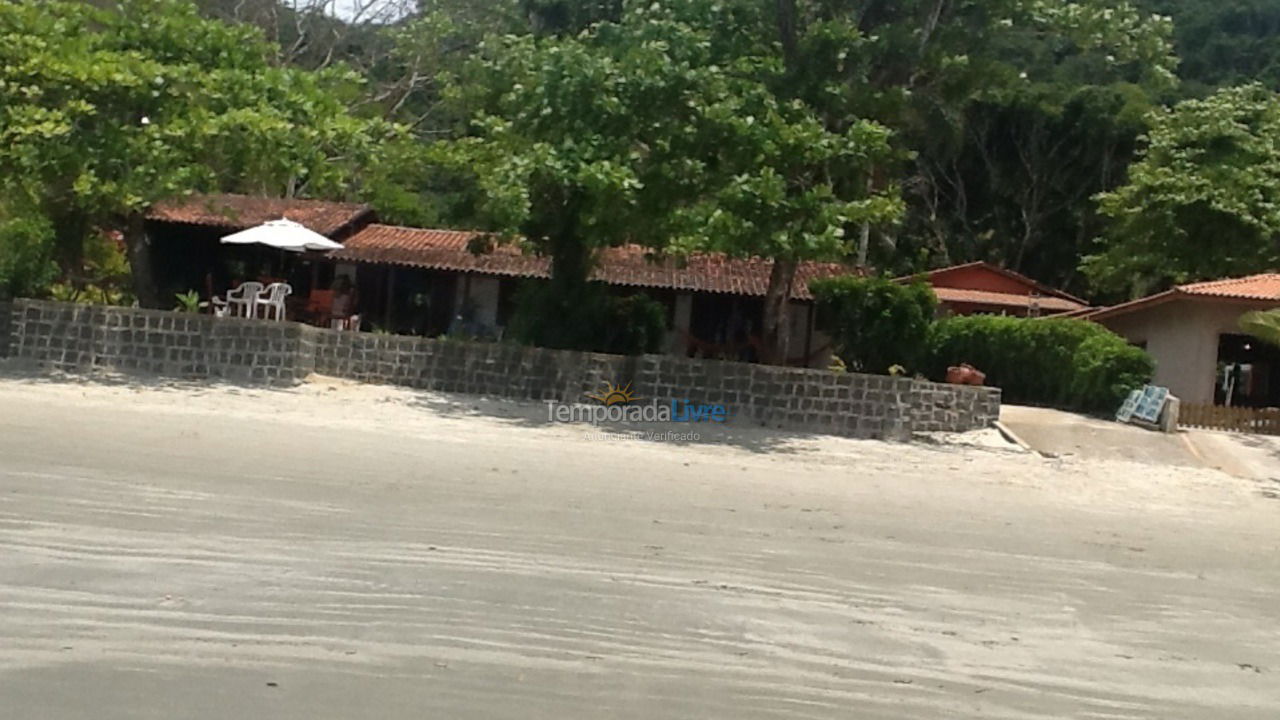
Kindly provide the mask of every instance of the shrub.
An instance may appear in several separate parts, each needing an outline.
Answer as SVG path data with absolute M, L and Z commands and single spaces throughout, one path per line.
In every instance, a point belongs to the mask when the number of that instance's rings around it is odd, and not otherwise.
M 622 297 L 610 296 L 605 303 L 605 317 L 603 325 L 603 347 L 606 352 L 622 354 L 660 353 L 666 336 L 666 308 L 660 303 L 641 293 Z
M 1118 336 L 1109 333 L 1105 335 L 1099 334 L 1086 340 L 1077 350 L 1075 358 L 1076 376 L 1075 396 L 1082 399 L 1085 409 L 1114 410 L 1119 406 L 1130 391 L 1150 382 L 1154 371 L 1154 363 L 1151 357 L 1143 350 L 1126 342 Z
M 512 336 L 519 342 L 540 347 L 579 350 L 629 355 L 660 352 L 667 331 L 666 310 L 661 303 L 641 294 L 618 296 L 609 294 L 606 287 L 598 283 L 584 283 L 569 294 L 554 290 L 547 281 L 532 281 L 521 288 L 515 299 L 516 309 L 509 326 Z
M 815 280 L 809 285 L 817 304 L 817 328 L 831 337 L 834 351 L 848 369 L 853 371 L 886 374 L 896 366 L 907 372 L 920 371 L 926 355 L 927 337 L 937 303 L 933 290 L 921 280 L 905 286 L 885 278 L 865 278 L 844 276 Z
M 1129 391 L 1150 381 L 1155 365 L 1146 352 L 1129 344 L 1121 337 L 1092 322 L 1069 318 L 1029 319 L 998 316 L 962 316 L 944 319 L 936 323 L 930 332 L 928 370 L 930 376 L 941 379 L 949 366 L 968 363 L 987 374 L 987 384 L 1001 387 L 1005 400 L 1089 411 L 1115 410 Z
M 54 247 L 52 226 L 42 217 L 15 217 L 6 219 L 0 217 L 0 297 L 39 297 L 47 294 L 59 270 L 53 258 Z

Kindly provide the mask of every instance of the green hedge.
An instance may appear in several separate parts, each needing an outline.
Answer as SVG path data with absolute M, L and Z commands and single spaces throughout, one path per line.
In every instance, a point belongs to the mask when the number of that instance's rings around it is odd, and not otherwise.
M 57 274 L 58 269 L 54 259 L 54 230 L 47 220 L 40 216 L 8 217 L 0 216 L 0 299 L 12 297 L 38 297 L 46 295 Z
M 522 343 L 540 347 L 632 355 L 661 352 L 667 331 L 667 311 L 662 304 L 641 293 L 625 296 L 613 295 L 604 284 L 593 282 L 569 286 L 568 292 L 546 281 L 532 280 L 519 289 L 515 298 L 516 309 L 509 326 L 513 338 Z
M 817 304 L 816 327 L 831 337 L 834 351 L 849 370 L 877 374 L 887 374 L 891 366 L 898 365 L 908 372 L 919 372 L 925 359 L 926 342 L 937 304 L 936 298 L 930 286 L 920 280 L 907 285 L 878 277 L 840 276 L 812 281 L 809 286 Z
M 928 372 L 931 377 L 943 378 L 949 366 L 967 363 L 987 374 L 987 385 L 1001 387 L 1006 401 L 1089 411 L 1109 411 L 1117 408 L 1129 391 L 1149 382 L 1155 365 L 1147 353 L 1095 323 L 1071 318 L 1030 319 L 976 315 L 949 318 L 936 322 L 929 333 Z

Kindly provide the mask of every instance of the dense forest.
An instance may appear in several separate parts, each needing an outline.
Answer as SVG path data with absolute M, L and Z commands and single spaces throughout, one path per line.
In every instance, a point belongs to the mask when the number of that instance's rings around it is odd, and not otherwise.
M 896 274 L 982 258 L 1104 302 L 1189 280 L 1274 269 L 1280 258 L 1280 6 L 1267 0 L 650 0 L 136 0 L 85 2 L 0 0 L 0 294 L 48 294 L 68 285 L 102 285 L 104 295 L 158 302 L 126 277 L 148 263 L 140 214 L 157 199 L 192 191 L 230 191 L 365 200 L 391 223 L 485 229 L 520 238 L 554 261 L 553 313 L 572 313 L 596 248 L 635 241 L 672 254 L 708 249 L 771 258 L 775 271 L 767 309 L 784 299 L 798 261 L 849 260 Z

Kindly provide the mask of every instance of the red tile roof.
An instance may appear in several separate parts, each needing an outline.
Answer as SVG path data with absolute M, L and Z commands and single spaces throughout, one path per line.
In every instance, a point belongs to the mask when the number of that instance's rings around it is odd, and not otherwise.
M 1201 282 L 1178 286 L 1177 290 L 1185 294 L 1253 300 L 1271 300 L 1280 301 L 1280 273 L 1267 273 L 1244 277 Z
M 517 277 L 548 277 L 549 265 L 546 259 L 524 254 L 514 245 L 495 243 L 488 253 L 472 252 L 473 243 L 483 244 L 484 234 L 472 231 L 422 229 L 376 224 L 366 226 L 345 241 L 343 249 L 332 252 L 327 257 L 340 261 L 398 265 L 440 270 L 449 270 Z
M 1035 307 L 1042 311 L 1054 313 L 1070 312 L 1084 309 L 1088 306 L 1080 302 L 1059 297 L 1039 295 L 1020 295 L 1008 293 L 940 287 L 934 287 L 934 291 L 940 302 L 1002 307 L 1015 307 L 1021 309 L 1028 309 Z
M 1242 303 L 1280 305 L 1280 273 L 1265 273 L 1250 276 L 1207 281 L 1181 285 L 1160 293 L 1104 308 L 1081 315 L 1090 319 L 1099 319 L 1116 316 L 1182 298 L 1205 300 L 1219 300 Z
M 1087 306 L 1087 301 L 1081 298 L 1054 287 L 1047 285 L 1015 271 L 1000 266 L 986 261 L 975 261 L 931 270 L 923 274 L 926 280 L 941 278 L 967 270 L 980 269 L 1006 277 L 1028 288 L 1028 295 L 1033 293 L 1045 296 L 1051 296 L 1073 301 L 1077 307 Z M 913 275 L 897 278 L 901 281 L 909 281 L 917 277 Z
M 329 255 L 333 260 L 385 264 L 514 277 L 549 277 L 549 259 L 524 253 L 516 245 L 496 244 L 477 254 L 475 246 L 487 245 L 484 234 L 470 231 L 435 230 L 371 224 L 344 241 L 345 248 Z M 716 253 L 698 254 L 679 262 L 674 259 L 651 259 L 647 250 L 637 245 L 606 249 L 602 252 L 591 278 L 615 285 L 762 296 L 767 290 L 772 263 L 757 258 L 737 259 Z M 793 292 L 793 299 L 812 300 L 807 284 L 813 279 L 859 272 L 852 267 L 836 263 L 810 263 L 801 263 Z
M 965 304 L 989 308 L 1016 308 L 1023 311 L 1036 308 L 1042 312 L 1053 314 L 1076 312 L 1088 309 L 1088 304 L 1084 300 L 1015 272 L 984 261 L 978 261 L 931 270 L 922 275 L 911 275 L 897 278 L 898 282 L 910 282 L 920 277 L 930 284 L 941 303 Z M 971 273 L 976 270 L 985 271 L 1005 279 L 992 288 L 990 282 L 976 282 Z M 1023 288 L 1026 291 L 1014 292 L 1003 291 L 1000 287 Z M 968 287 L 964 285 L 985 285 L 988 287 Z
M 216 227 L 231 230 L 241 230 L 284 217 L 299 223 L 318 233 L 333 236 L 373 219 L 373 211 L 369 206 L 360 204 L 291 198 L 274 198 L 228 194 L 215 195 L 196 195 L 159 202 L 148 211 L 147 218 L 154 221 Z

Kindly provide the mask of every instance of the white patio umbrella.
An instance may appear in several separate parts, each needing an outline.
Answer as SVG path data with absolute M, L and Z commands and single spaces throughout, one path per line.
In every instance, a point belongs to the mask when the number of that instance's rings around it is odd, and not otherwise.
M 269 221 L 255 227 L 222 237 L 221 244 L 259 244 L 287 251 L 300 252 L 308 250 L 317 251 L 325 251 L 342 249 L 343 245 L 315 232 L 296 222 L 284 218 Z

